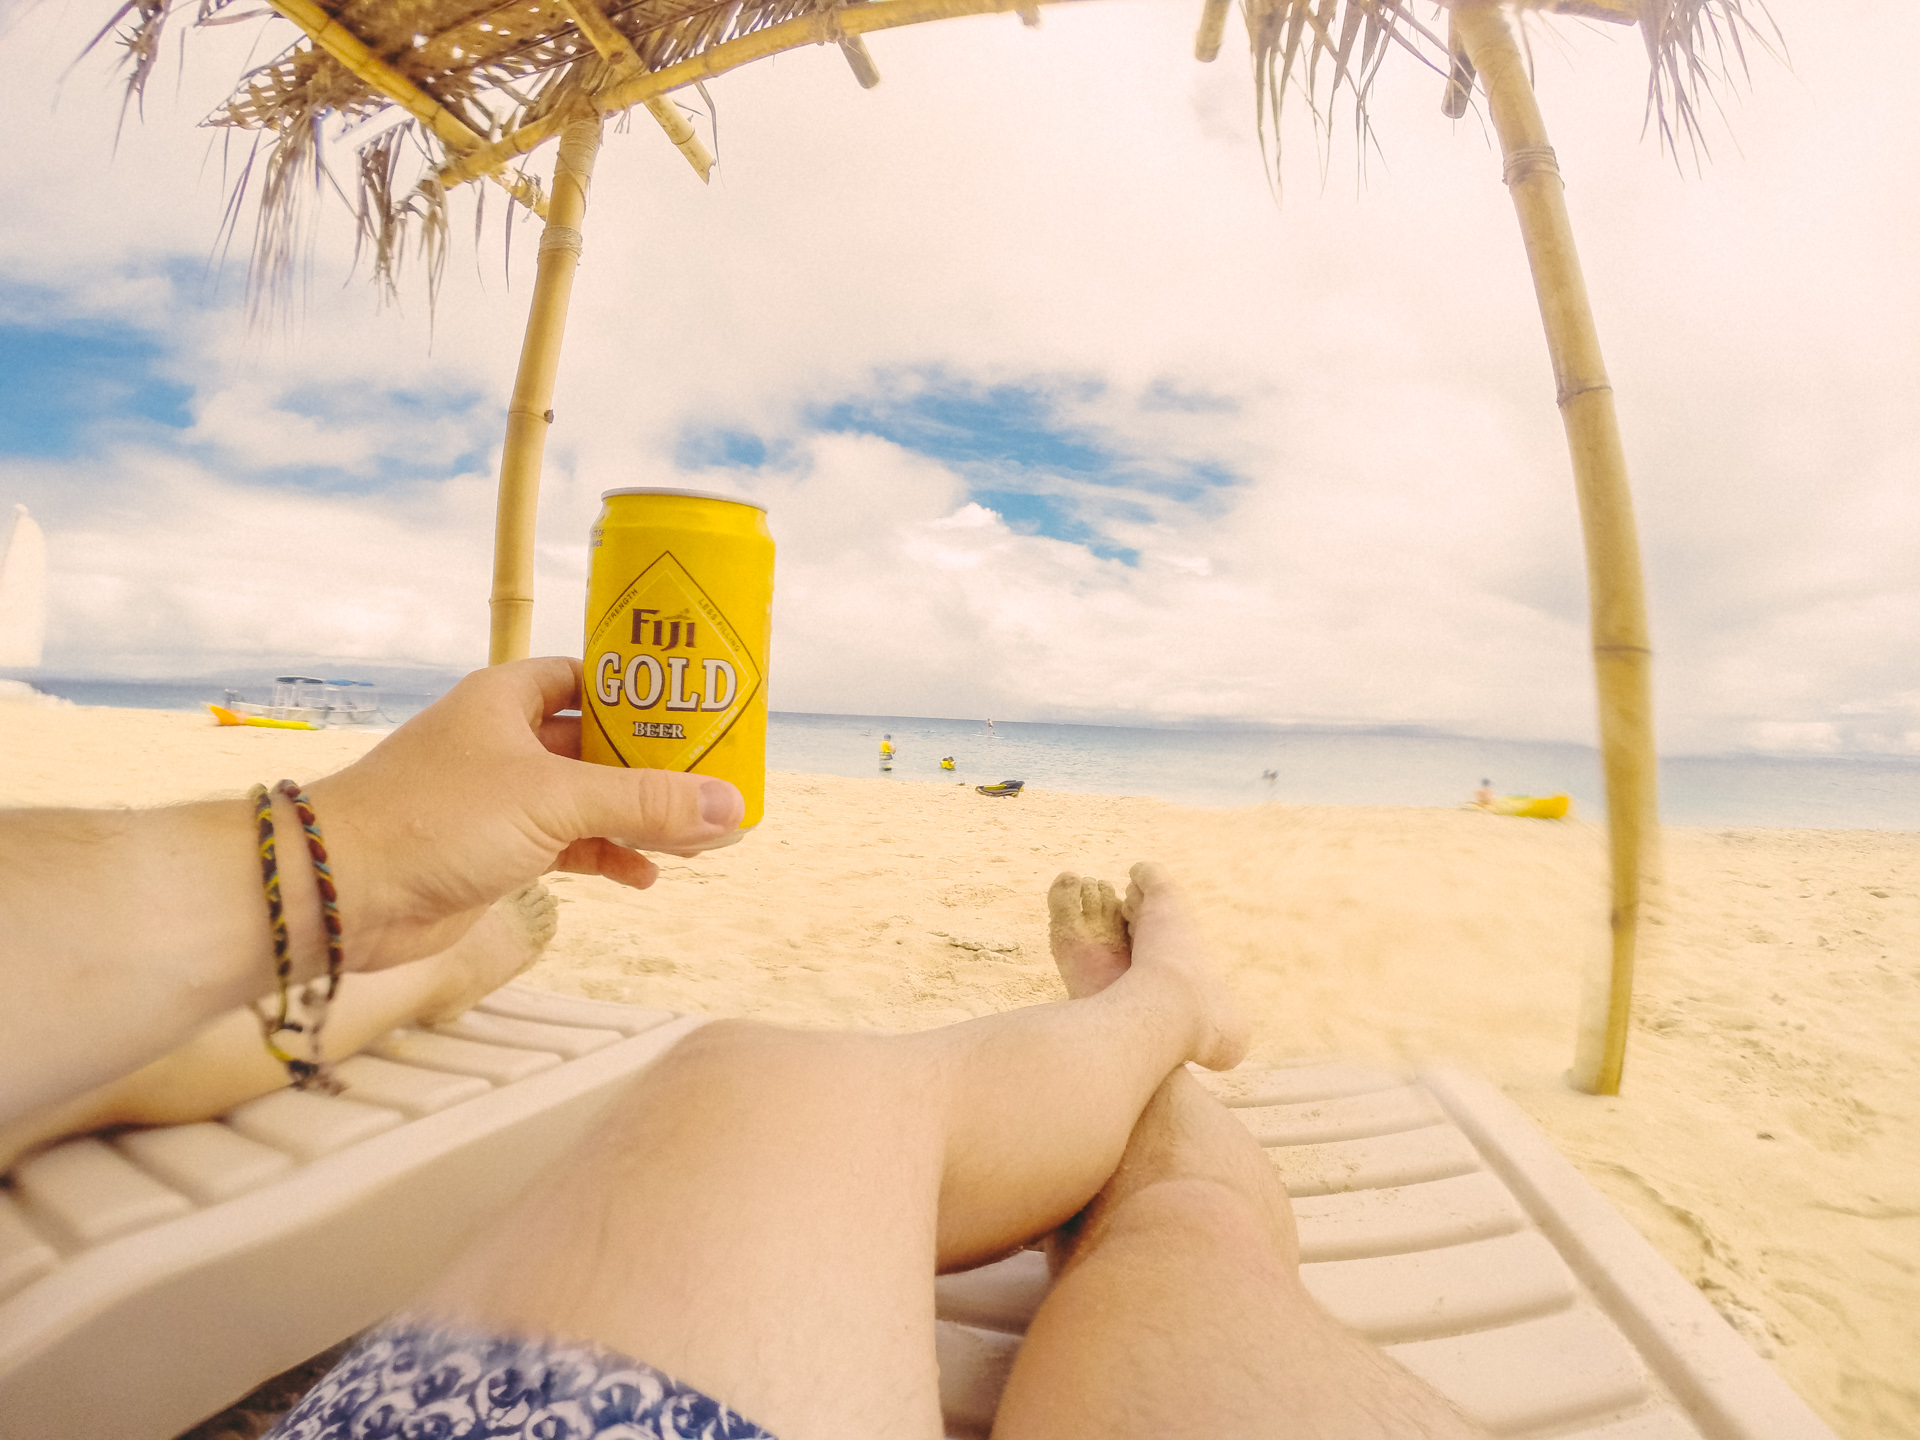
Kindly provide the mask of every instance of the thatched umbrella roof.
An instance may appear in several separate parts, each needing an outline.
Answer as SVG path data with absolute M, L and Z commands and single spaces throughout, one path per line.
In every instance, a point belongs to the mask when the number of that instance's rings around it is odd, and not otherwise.
M 211 127 L 255 132 L 265 139 L 263 175 L 242 166 L 229 224 L 254 186 L 259 218 L 252 271 L 258 299 L 290 271 L 300 231 L 300 208 L 324 175 L 353 209 L 377 276 L 392 289 L 407 236 L 419 244 L 431 289 L 445 259 L 446 195 L 480 179 L 501 186 L 513 203 L 546 215 L 544 187 L 517 162 L 579 116 L 647 109 L 704 180 L 714 162 L 684 114 L 667 96 L 756 59 L 806 45 L 837 44 L 862 86 L 878 84 L 880 75 L 861 38 L 868 32 L 966 15 L 1011 11 L 1037 25 L 1041 0 L 402 0 L 270 0 L 271 9 L 237 0 L 126 0 L 94 42 L 114 35 L 127 54 L 129 101 L 138 102 L 160 56 L 162 36 L 173 25 L 214 28 L 278 15 L 299 31 L 280 54 L 240 77 L 232 96 L 204 121 Z M 1366 101 L 1385 57 L 1397 49 L 1449 80 L 1448 114 L 1464 113 L 1474 77 L 1457 44 L 1417 15 L 1414 0 L 1242 0 L 1257 93 L 1256 128 L 1277 145 L 1282 105 L 1294 93 L 1322 128 L 1343 90 L 1353 103 L 1356 130 L 1366 141 Z M 1757 33 L 1738 0 L 1509 0 L 1517 8 L 1641 25 L 1650 58 L 1647 115 L 1669 147 L 1699 143 L 1696 104 L 1703 81 L 1746 67 L 1745 44 Z M 1222 42 L 1230 0 L 1202 0 L 1195 54 L 1212 61 Z M 352 161 L 346 183 L 324 152 L 328 121 L 354 122 L 333 144 Z

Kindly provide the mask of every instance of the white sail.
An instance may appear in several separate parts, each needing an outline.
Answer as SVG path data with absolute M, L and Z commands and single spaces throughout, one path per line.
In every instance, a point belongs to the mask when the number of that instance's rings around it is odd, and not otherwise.
M 9 542 L 0 561 L 0 667 L 34 668 L 41 664 L 46 618 L 46 558 L 44 536 L 23 505 L 15 505 Z

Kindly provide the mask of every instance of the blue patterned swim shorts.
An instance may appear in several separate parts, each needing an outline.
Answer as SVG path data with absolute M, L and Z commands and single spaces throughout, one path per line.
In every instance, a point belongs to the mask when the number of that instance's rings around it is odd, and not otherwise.
M 702 1393 L 616 1351 L 585 1343 L 510 1337 L 404 1319 L 381 1328 L 353 1349 L 271 1430 L 265 1440 L 590 1440 L 775 1440 L 766 1431 Z

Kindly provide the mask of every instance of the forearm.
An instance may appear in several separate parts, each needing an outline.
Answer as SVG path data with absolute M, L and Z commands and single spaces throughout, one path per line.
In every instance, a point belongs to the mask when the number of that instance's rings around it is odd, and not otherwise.
M 250 804 L 238 799 L 139 811 L 21 810 L 0 813 L 0 1119 L 65 1098 L 136 1068 L 181 1042 L 215 1016 L 245 1004 L 273 987 L 273 951 Z M 325 952 L 315 883 L 291 806 L 275 799 L 283 894 L 296 982 L 322 971 Z
M 325 834 L 338 895 L 347 972 L 380 970 L 438 953 L 457 940 L 489 904 L 556 866 L 644 888 L 658 875 L 653 863 L 603 836 L 635 836 L 640 847 L 687 854 L 735 839 L 743 808 L 740 793 L 724 781 L 693 775 L 579 763 L 578 720 L 558 713 L 578 702 L 578 663 L 541 659 L 479 671 L 351 766 L 306 787 Z M 0 811 L 0 1118 L 69 1097 L 142 1066 L 215 1016 L 273 989 L 273 953 L 250 806 L 237 799 L 147 812 Z M 323 972 L 325 950 L 317 890 L 300 826 L 289 802 L 275 798 L 276 833 L 296 983 Z

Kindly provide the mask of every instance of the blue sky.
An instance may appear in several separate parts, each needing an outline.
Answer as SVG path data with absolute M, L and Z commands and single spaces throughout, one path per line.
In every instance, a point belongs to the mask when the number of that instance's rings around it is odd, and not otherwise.
M 861 92 L 832 55 L 803 52 L 725 76 L 712 89 L 727 122 L 721 167 L 705 188 L 645 126 L 610 134 L 597 174 L 542 490 L 536 644 L 576 649 L 585 536 L 603 490 L 637 483 L 726 490 L 766 502 L 780 550 L 774 701 L 798 710 L 1136 720 L 1201 718 L 1414 725 L 1517 738 L 1592 739 L 1580 528 L 1525 260 L 1483 127 L 1441 121 L 1429 73 L 1389 62 L 1375 87 L 1381 151 L 1358 190 L 1344 139 L 1322 175 L 1304 113 L 1293 116 L 1284 203 L 1267 186 L 1239 42 L 1200 67 L 1179 7 L 1107 0 L 1050 11 L 1038 32 L 1002 16 L 875 37 L 885 84 Z M 248 226 L 216 266 L 226 194 L 220 152 L 196 126 L 271 34 L 240 24 L 198 36 L 119 137 L 111 55 L 66 70 L 95 17 L 42 6 L 11 18 L 0 119 L 17 138 L 0 167 L 0 506 L 26 502 L 47 528 L 52 584 L 48 665 L 66 673 L 176 674 L 313 659 L 462 668 L 483 653 L 493 475 L 538 233 L 523 217 L 504 270 L 497 203 L 477 249 L 469 197 L 456 196 L 447 282 L 431 321 L 417 287 L 382 309 L 335 202 L 315 206 L 312 255 L 283 324 L 249 330 L 239 284 Z M 1640 518 L 1656 642 L 1657 714 L 1669 749 L 1920 750 L 1920 300 L 1908 251 L 1916 203 L 1883 187 L 1920 117 L 1896 58 L 1920 41 L 1920 15 L 1876 16 L 1887 44 L 1863 55 L 1813 0 L 1778 0 L 1795 69 L 1756 59 L 1751 93 L 1733 92 L 1705 174 L 1683 174 L 1639 135 L 1645 56 L 1609 28 L 1547 21 L 1534 34 L 1540 84 L 1618 397 Z
M 0 323 L 0 390 L 9 400 L 0 411 L 0 454 L 53 458 L 71 457 L 98 445 L 106 432 L 149 426 L 182 431 L 193 423 L 188 406 L 193 390 L 162 372 L 166 350 L 155 336 L 95 321 L 58 324 Z
M 690 429 L 681 435 L 674 457 L 685 468 L 757 469 L 795 465 L 809 435 L 871 436 L 947 467 L 966 481 L 966 500 L 992 510 L 1016 531 L 1083 546 L 1096 557 L 1138 565 L 1140 551 L 1108 540 L 1101 523 L 1110 516 L 1137 525 L 1153 524 L 1158 504 L 1217 512 L 1240 478 L 1221 461 L 1146 453 L 1079 414 L 1111 389 L 1097 377 L 1031 377 L 1018 381 L 983 382 L 936 370 L 922 373 L 879 375 L 865 392 L 811 405 L 784 431 L 770 436 L 732 428 Z M 1177 409 L 1212 414 L 1233 412 L 1232 402 L 1212 396 L 1186 396 L 1160 380 L 1132 403 L 1141 413 Z

